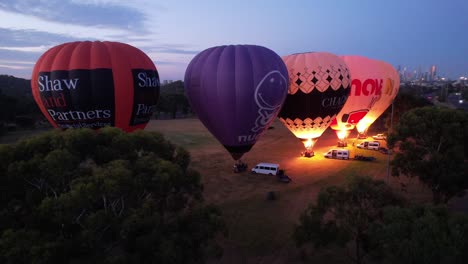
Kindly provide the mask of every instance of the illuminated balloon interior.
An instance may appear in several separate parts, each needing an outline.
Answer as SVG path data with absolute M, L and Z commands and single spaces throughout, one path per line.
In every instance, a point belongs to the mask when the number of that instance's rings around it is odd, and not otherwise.
M 341 129 L 343 130 L 337 130 L 335 131 L 337 136 L 339 139 L 339 140 L 343 141 L 347 139 L 349 135 L 351 130 L 347 130 Z
M 312 150 L 312 149 L 317 141 L 319 139 L 317 138 L 301 138 L 302 143 L 303 141 L 304 147 L 308 150 Z
M 363 118 L 356 126 L 356 128 L 359 134 L 361 134 L 366 135 L 368 127 L 372 124 L 373 120 L 371 123 L 369 120 L 366 122 L 365 123 L 365 118 Z

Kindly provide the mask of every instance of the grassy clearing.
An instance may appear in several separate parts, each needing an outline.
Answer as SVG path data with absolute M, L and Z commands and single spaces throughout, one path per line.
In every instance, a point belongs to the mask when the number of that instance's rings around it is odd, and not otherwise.
M 283 248 L 290 250 L 294 247 L 294 242 L 292 238 L 294 227 L 298 220 L 300 215 L 310 203 L 315 203 L 316 196 L 319 190 L 324 187 L 343 183 L 346 177 L 360 174 L 353 171 L 362 166 L 355 162 L 350 162 L 350 165 L 344 169 L 327 177 L 310 184 L 284 190 L 277 193 L 278 199 L 274 201 L 270 201 L 266 199 L 267 193 L 260 195 L 255 195 L 246 199 L 220 204 L 226 221 L 228 225 L 230 234 L 228 239 L 231 244 L 235 244 L 242 254 L 249 255 L 268 255 Z

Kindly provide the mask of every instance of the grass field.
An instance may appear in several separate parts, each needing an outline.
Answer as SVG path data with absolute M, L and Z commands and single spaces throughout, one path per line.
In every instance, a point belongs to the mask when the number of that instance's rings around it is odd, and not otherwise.
M 291 235 L 300 215 L 310 203 L 314 202 L 321 187 L 343 184 L 347 176 L 358 175 L 366 175 L 378 179 L 386 180 L 397 191 L 416 201 L 426 201 L 430 193 L 413 179 L 387 177 L 387 156 L 376 151 L 357 149 L 350 144 L 354 139 L 349 139 L 350 158 L 357 154 L 374 156 L 378 160 L 371 162 L 325 159 L 323 153 L 336 146 L 337 139 L 333 131 L 327 130 L 314 146 L 315 156 L 311 158 L 300 157 L 299 153 L 303 150 L 303 144 L 278 121 L 273 122 L 273 128 L 266 131 L 251 151 L 244 155 L 243 161 L 248 163 L 250 168 L 260 162 L 278 163 L 294 181 L 288 184 L 281 183 L 273 176 L 254 174 L 247 172 L 237 174 L 232 172 L 234 162 L 229 154 L 224 148 L 207 130 L 198 119 L 160 120 L 152 120 L 144 130 L 149 131 L 158 131 L 175 144 L 183 146 L 191 153 L 192 161 L 190 166 L 200 172 L 204 188 L 205 201 L 218 205 L 222 211 L 229 230 L 229 236 L 219 239 L 224 248 L 224 255 L 218 263 L 301 263 L 300 253 L 296 248 Z M 328 249 L 315 252 L 309 261 L 317 263 L 346 263 L 345 252 L 338 249 Z M 8 143 L 37 133 L 37 131 L 25 131 L 20 133 L 11 133 L 0 139 L 0 143 Z M 277 194 L 277 199 L 273 201 L 267 200 L 267 193 L 272 191 Z M 401 182 L 407 185 L 406 192 L 401 192 Z
M 349 143 L 351 158 L 356 154 L 376 156 L 377 160 L 373 162 L 352 161 L 325 159 L 323 153 L 336 146 L 337 139 L 333 131 L 327 130 L 314 146 L 316 156 L 309 158 L 300 157 L 299 153 L 304 149 L 302 143 L 297 139 L 277 120 L 273 125 L 274 129 L 267 130 L 252 149 L 241 159 L 249 164 L 249 168 L 260 162 L 278 163 L 293 180 L 290 184 L 279 183 L 274 176 L 245 173 L 236 174 L 232 172 L 233 161 L 228 153 L 197 119 L 186 119 L 182 120 L 155 120 L 150 122 L 145 130 L 161 132 L 171 141 L 184 147 L 191 152 L 192 160 L 191 166 L 201 173 L 204 186 L 204 196 L 207 202 L 216 204 L 221 207 L 229 230 L 229 236 L 222 240 L 224 247 L 224 256 L 219 263 L 301 263 L 298 251 L 291 236 L 300 215 L 310 203 L 314 202 L 321 187 L 343 184 L 347 176 L 356 175 L 365 175 L 385 180 L 399 192 L 402 180 L 408 185 L 405 195 L 409 196 L 414 200 L 427 200 L 428 192 L 414 180 L 387 177 L 387 156 L 376 151 L 356 149 Z M 320 263 L 324 261 L 328 263 L 344 263 L 346 258 L 341 250 L 320 250 L 309 261 Z M 276 192 L 278 199 L 274 201 L 266 200 L 269 191 Z

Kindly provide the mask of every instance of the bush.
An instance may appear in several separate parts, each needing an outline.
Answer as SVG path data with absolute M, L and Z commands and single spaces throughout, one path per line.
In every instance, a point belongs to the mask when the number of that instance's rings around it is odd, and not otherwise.
M 190 157 L 188 152 L 171 144 L 160 133 L 139 131 L 127 134 L 115 128 L 104 128 L 98 132 L 88 129 L 70 129 L 63 132 L 53 131 L 10 145 L 0 145 L 0 220 L 0 263 L 201 263 L 214 252 L 219 255 L 220 248 L 213 240 L 224 228 L 220 212 L 216 207 L 204 205 L 199 173 L 188 168 Z

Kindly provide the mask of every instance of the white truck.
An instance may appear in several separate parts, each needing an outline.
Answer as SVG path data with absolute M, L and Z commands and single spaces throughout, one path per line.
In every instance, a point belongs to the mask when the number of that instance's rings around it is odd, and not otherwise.
M 380 143 L 376 141 L 370 141 L 372 142 L 367 141 L 364 141 L 357 145 L 357 148 L 366 149 L 375 150 L 379 150 L 380 146 Z
M 279 164 L 269 163 L 260 163 L 256 165 L 252 168 L 251 172 L 253 173 L 257 173 L 271 175 L 277 175 L 279 171 Z
M 341 159 L 349 159 L 349 150 L 347 149 L 330 149 L 326 154 L 325 152 L 324 157 L 328 158 Z

